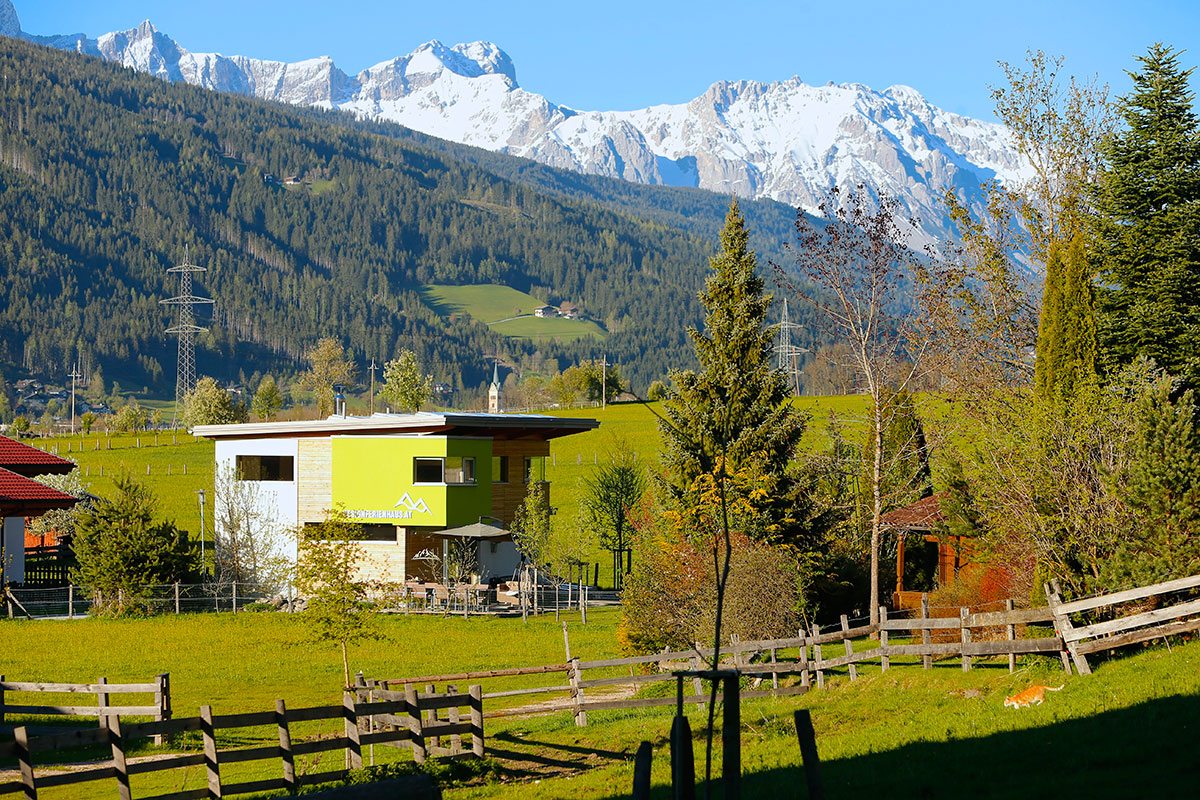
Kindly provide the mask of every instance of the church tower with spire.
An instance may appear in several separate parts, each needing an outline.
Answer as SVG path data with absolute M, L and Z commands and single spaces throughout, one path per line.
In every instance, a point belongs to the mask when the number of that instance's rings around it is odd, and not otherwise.
M 498 362 L 494 362 L 494 367 L 493 378 L 488 390 L 488 413 L 502 413 L 502 408 L 501 385 L 498 373 Z

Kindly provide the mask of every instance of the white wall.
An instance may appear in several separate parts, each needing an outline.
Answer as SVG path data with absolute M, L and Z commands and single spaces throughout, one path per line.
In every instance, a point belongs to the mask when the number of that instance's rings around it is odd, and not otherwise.
M 296 526 L 298 518 L 298 505 L 297 480 L 299 467 L 298 462 L 298 440 L 294 438 L 268 438 L 270 439 L 217 440 L 215 446 L 216 467 L 218 471 L 235 470 L 237 455 L 248 455 L 291 456 L 293 460 L 293 481 L 256 481 L 260 504 L 265 510 L 269 509 L 281 528 L 291 529 Z M 283 535 L 278 537 L 284 544 L 286 555 L 294 562 L 297 556 L 297 544 L 294 536 Z M 214 513 L 214 517 L 219 521 L 220 513 Z M 215 504 L 219 500 L 214 496 L 211 502 Z M 223 532 L 218 529 L 215 535 L 220 536 Z
M 517 571 L 520 561 L 520 557 L 514 543 L 510 541 L 503 541 L 495 542 L 495 552 L 493 552 L 493 543 L 483 539 L 478 545 L 479 561 L 486 579 L 491 577 L 512 575 Z
M 3 562 L 0 566 L 3 570 L 4 582 L 23 583 L 25 578 L 25 561 L 24 540 L 25 526 L 23 517 L 4 517 L 3 522 Z

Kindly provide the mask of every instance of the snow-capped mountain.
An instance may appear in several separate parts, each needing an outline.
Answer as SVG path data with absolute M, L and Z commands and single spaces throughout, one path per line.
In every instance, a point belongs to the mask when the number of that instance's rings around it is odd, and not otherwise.
M 0 32 L 92 55 L 169 80 L 281 102 L 345 110 L 364 118 L 392 121 L 433 136 L 532 159 L 557 167 L 651 184 L 697 187 L 755 198 L 771 198 L 812 211 L 832 186 L 866 185 L 873 192 L 895 196 L 919 223 L 915 244 L 946 236 L 950 228 L 939 198 L 950 188 L 960 193 L 970 206 L 980 202 L 979 184 L 989 179 L 1020 180 L 1026 171 L 1003 126 L 957 115 L 933 106 L 915 89 L 897 85 L 880 92 L 860 84 L 810 86 L 795 78 L 777 82 L 721 81 L 688 103 L 627 111 L 578 111 L 521 88 L 511 59 L 496 45 L 484 42 L 446 46 L 436 40 L 349 77 L 328 56 L 292 63 L 188 51 L 150 23 L 91 39 L 83 35 L 41 37 L 22 34 L 11 0 L 0 0 Z

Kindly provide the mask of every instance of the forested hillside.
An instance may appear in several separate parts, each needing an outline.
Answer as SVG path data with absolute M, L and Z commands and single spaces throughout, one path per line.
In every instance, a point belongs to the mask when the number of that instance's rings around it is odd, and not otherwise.
M 725 207 L 725 198 L 693 190 L 652 189 L 573 175 L 412 135 L 394 126 L 366 126 L 338 115 L 302 110 L 167 83 L 92 59 L 0 37 L 0 333 L 0 371 L 60 377 L 77 356 L 130 386 L 150 386 L 169 396 L 174 375 L 174 342 L 162 333 L 170 318 L 158 301 L 177 292 L 165 269 L 185 256 L 208 268 L 197 289 L 218 301 L 198 355 L 199 372 L 225 378 L 254 370 L 291 371 L 318 336 L 339 336 L 360 362 L 390 358 L 400 347 L 414 347 L 438 380 L 471 387 L 485 379 L 486 357 L 499 352 L 515 360 L 535 360 L 535 345 L 495 336 L 481 323 L 465 317 L 444 320 L 423 303 L 417 289 L 424 284 L 502 283 L 553 302 L 572 301 L 609 330 L 608 340 L 536 345 L 562 365 L 605 349 L 640 386 L 691 358 L 684 327 L 700 320 L 696 297 Z M 763 247 L 776 252 L 791 214 L 782 205 L 756 202 L 748 208 L 751 221 L 764 220 Z

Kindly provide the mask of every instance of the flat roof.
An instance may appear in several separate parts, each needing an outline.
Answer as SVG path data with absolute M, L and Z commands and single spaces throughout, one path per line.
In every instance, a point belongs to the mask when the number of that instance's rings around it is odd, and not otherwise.
M 451 435 L 458 434 L 499 438 L 525 438 L 548 439 L 595 429 L 601 424 L 597 420 L 585 418 L 566 418 L 536 414 L 496 414 L 473 412 L 419 412 L 410 414 L 376 413 L 370 416 L 331 416 L 326 419 L 196 426 L 193 435 L 213 439 L 227 439 L 331 436 L 338 434 L 372 434 Z

